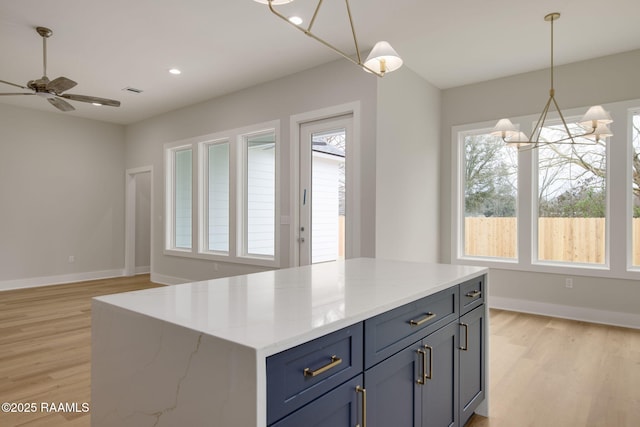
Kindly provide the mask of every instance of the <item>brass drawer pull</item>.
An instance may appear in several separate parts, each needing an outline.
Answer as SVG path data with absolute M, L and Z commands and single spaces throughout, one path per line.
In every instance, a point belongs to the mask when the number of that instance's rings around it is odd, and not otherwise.
M 474 290 L 469 292 L 465 295 L 465 296 L 469 298 L 475 298 L 481 295 L 482 293 L 482 292 L 478 290 Z
M 366 408 L 367 402 L 366 393 L 366 389 L 358 385 L 357 387 L 356 385 L 356 392 L 362 394 L 362 415 L 361 419 L 362 421 L 362 425 L 358 424 L 357 427 L 366 427 Z
M 433 349 L 432 347 L 428 345 L 424 345 L 424 349 L 429 350 L 429 372 L 427 375 L 425 371 L 425 380 L 428 379 L 432 379 L 433 365 Z
M 436 313 L 427 312 L 429 313 L 426 313 L 425 317 L 419 320 L 410 320 L 409 323 L 412 326 L 419 326 L 432 319 L 436 317 Z
M 423 349 L 419 349 L 415 351 L 419 354 L 420 354 L 421 358 L 422 371 L 419 378 L 415 381 L 421 385 L 425 385 L 427 377 L 426 376 L 427 367 L 426 360 L 426 353 Z
M 315 370 L 311 370 L 310 368 L 305 368 L 303 372 L 305 377 L 314 377 L 323 373 L 333 368 L 342 363 L 342 359 L 334 355 L 331 358 L 331 362 L 326 365 Z
M 463 351 L 468 351 L 468 325 L 464 323 L 460 323 L 460 326 L 464 327 L 465 331 L 465 342 L 464 346 L 460 346 L 459 349 Z

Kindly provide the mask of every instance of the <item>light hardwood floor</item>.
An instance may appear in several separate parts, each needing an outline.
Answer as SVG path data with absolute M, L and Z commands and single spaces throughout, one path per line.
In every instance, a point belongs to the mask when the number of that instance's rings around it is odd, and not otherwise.
M 490 419 L 475 416 L 466 427 L 580 427 L 640 427 L 640 330 L 629 329 L 491 309 L 490 318 L 491 335 L 490 356 Z
M 0 402 L 36 403 L 38 409 L 37 413 L 7 413 L 0 411 L 0 426 L 90 426 L 90 417 L 88 413 L 48 413 L 40 411 L 41 403 L 90 403 L 91 316 L 90 318 L 91 298 L 95 296 L 161 286 L 150 282 L 148 274 L 129 278 L 120 278 L 10 291 L 0 291 Z
M 491 355 L 490 360 L 491 418 L 473 417 L 467 427 L 636 427 L 640 425 L 640 331 L 496 310 L 491 310 Z M 150 282 L 148 275 L 12 291 L 0 292 L 0 402 L 37 403 L 90 402 L 90 299 L 94 296 L 159 286 Z M 0 413 L 0 426 L 45 426 L 49 427 L 90 426 L 89 415 L 84 413 Z

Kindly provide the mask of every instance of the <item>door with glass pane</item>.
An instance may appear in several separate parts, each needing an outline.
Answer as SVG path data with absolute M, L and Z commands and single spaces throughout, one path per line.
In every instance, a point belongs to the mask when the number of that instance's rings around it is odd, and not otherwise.
M 349 151 L 349 141 L 352 136 L 352 115 L 318 121 L 302 124 L 300 130 L 300 201 L 298 238 L 299 246 L 299 264 L 303 265 L 345 259 L 349 243 L 346 238 L 347 216 L 349 209 L 347 205 L 347 155 Z

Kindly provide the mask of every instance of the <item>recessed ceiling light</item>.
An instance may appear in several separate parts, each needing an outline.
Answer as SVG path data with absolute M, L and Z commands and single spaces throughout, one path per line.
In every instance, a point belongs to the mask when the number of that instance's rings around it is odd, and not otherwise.
M 176 68 L 171 68 L 173 69 L 169 69 L 169 73 L 174 74 L 172 75 L 177 75 L 181 74 L 181 70 L 180 70 Z
M 289 21 L 295 25 L 299 25 L 302 24 L 303 20 L 301 17 L 297 16 L 291 16 L 290 18 L 289 16 Z

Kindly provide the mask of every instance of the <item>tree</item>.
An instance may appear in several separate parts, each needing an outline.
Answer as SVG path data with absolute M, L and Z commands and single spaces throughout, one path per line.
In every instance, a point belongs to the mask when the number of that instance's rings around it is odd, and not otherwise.
M 467 216 L 485 216 L 504 217 L 515 216 L 516 206 L 516 174 L 517 154 L 506 147 L 502 141 L 497 138 L 487 135 L 467 135 L 464 142 L 465 152 L 465 212 Z
M 579 144 L 552 144 L 544 146 L 538 149 L 538 205 L 540 217 L 604 217 L 606 213 L 606 176 L 607 172 L 606 145 L 604 141 L 598 141 L 578 140 Z M 567 135 L 560 126 L 545 127 L 541 135 L 545 140 L 555 140 Z M 578 133 L 583 130 L 576 124 L 570 124 L 575 128 L 573 132 Z

